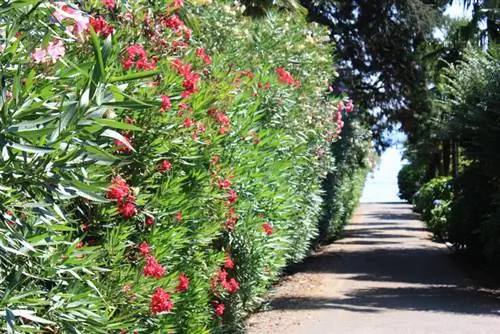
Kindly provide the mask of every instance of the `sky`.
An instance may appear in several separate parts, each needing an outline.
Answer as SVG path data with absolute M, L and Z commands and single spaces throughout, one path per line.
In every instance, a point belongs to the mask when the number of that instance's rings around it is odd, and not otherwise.
M 463 5 L 460 1 L 454 0 L 452 5 L 448 7 L 446 11 L 443 14 L 448 15 L 454 18 L 471 18 L 472 16 L 472 6 L 468 9 L 464 9 Z

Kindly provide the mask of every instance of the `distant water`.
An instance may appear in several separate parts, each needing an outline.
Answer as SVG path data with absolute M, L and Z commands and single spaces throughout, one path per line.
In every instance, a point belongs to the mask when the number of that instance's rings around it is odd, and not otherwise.
M 366 181 L 361 200 L 362 203 L 379 202 L 401 202 L 398 195 L 397 175 L 403 164 L 402 159 L 401 150 L 397 148 L 391 147 L 382 154 L 379 164 L 374 171 L 369 174 Z

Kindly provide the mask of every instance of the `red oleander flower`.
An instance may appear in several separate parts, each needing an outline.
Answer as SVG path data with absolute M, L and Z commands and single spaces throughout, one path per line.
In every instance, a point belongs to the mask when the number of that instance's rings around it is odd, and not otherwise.
M 122 202 L 120 203 L 118 208 L 119 212 L 123 219 L 129 219 L 133 217 L 137 213 L 137 209 L 135 204 L 130 201 L 130 196 L 126 202 Z
M 222 179 L 224 180 L 220 180 L 219 179 L 218 184 L 221 189 L 228 189 L 231 185 L 231 181 L 227 179 Z
M 204 62 L 205 64 L 209 65 L 213 62 L 212 61 L 211 57 L 207 55 L 205 49 L 200 47 L 196 49 L 196 56 Z
M 146 255 L 150 254 L 150 248 L 148 244 L 145 241 L 141 243 L 139 247 L 140 252 L 145 256 L 148 256 Z
M 214 303 L 214 311 L 216 315 L 221 316 L 223 315 L 225 307 L 224 304 L 217 301 L 215 302 Z
M 228 199 L 229 203 L 235 203 L 238 198 L 236 191 L 232 189 L 231 188 L 228 192 Z
M 138 70 L 145 70 L 143 71 L 154 70 L 156 67 L 156 63 L 152 58 L 149 62 L 148 60 L 144 58 L 137 61 L 135 65 Z
M 155 315 L 162 312 L 170 312 L 173 307 L 173 303 L 171 302 L 171 298 L 170 294 L 165 291 L 164 289 L 157 287 L 155 292 L 154 293 L 151 298 L 150 305 L 150 312 Z
M 169 172 L 171 170 L 172 166 L 171 162 L 168 160 L 163 160 L 160 164 L 157 169 L 161 173 Z
M 125 181 L 121 176 L 114 177 L 111 181 L 113 185 L 108 188 L 107 197 L 110 199 L 114 199 L 118 201 L 119 202 L 123 201 L 130 193 L 130 189 L 126 182 Z
M 169 97 L 170 96 L 164 95 L 161 96 L 162 102 L 162 104 L 160 108 L 160 112 L 165 112 L 163 111 L 170 110 L 172 108 L 171 101 Z
M 184 127 L 186 128 L 190 128 L 193 124 L 193 123 L 192 119 L 188 117 L 189 118 L 184 119 Z
M 183 218 L 182 211 L 180 211 L 176 213 L 176 218 L 178 222 L 182 222 Z
M 76 248 L 79 249 L 83 247 L 84 247 L 85 243 L 84 241 L 81 241 L 77 243 Z
M 230 269 L 234 268 L 234 263 L 230 256 L 227 256 L 225 259 L 224 267 L 228 269 Z
M 163 26 L 167 27 L 171 29 L 176 32 L 181 31 L 179 30 L 185 26 L 184 22 L 181 21 L 177 15 L 173 15 L 165 18 L 164 18 L 162 22 Z
M 352 112 L 354 107 L 352 100 L 349 100 L 344 110 L 349 113 L 350 112 Z
M 224 289 L 228 292 L 230 293 L 234 293 L 239 290 L 239 285 L 237 281 L 233 278 L 232 277 L 229 281 L 227 280 L 221 280 L 221 284 Z
M 102 17 L 95 18 L 91 17 L 90 16 L 89 21 L 90 26 L 94 29 L 95 33 L 104 37 L 106 37 L 113 33 L 114 29 L 112 25 L 111 25 Z
M 135 44 L 127 47 L 126 50 L 128 57 L 135 61 L 142 59 L 147 58 L 147 55 L 145 50 L 143 46 L 139 44 Z
M 337 111 L 339 112 L 343 110 L 345 108 L 344 105 L 343 101 L 339 101 L 337 105 Z
M 179 278 L 179 283 L 176 288 L 175 291 L 178 292 L 182 292 L 188 289 L 189 285 L 189 278 L 185 277 L 185 276 L 184 272 L 181 272 Z
M 263 224 L 262 227 L 264 231 L 267 235 L 272 235 L 273 233 L 273 227 L 267 222 Z
M 283 84 L 292 85 L 298 87 L 300 87 L 301 86 L 299 82 L 293 78 L 293 76 L 288 72 L 282 68 L 278 68 L 274 71 L 279 75 L 278 80 L 279 82 Z
M 115 8 L 115 0 L 103 0 L 103 4 L 105 8 L 111 9 Z
M 143 270 L 143 272 L 144 276 L 149 277 L 161 278 L 164 274 L 166 271 L 157 261 L 155 257 L 151 255 L 149 255 L 147 259 L 147 262 Z
M 145 220 L 145 224 L 149 226 L 150 226 L 154 225 L 155 221 L 153 217 L 147 216 L 146 216 Z

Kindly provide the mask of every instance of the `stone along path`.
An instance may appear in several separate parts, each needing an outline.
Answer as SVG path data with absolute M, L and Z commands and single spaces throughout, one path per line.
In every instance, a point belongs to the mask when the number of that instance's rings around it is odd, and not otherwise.
M 432 242 L 429 234 L 408 205 L 399 203 L 361 204 L 351 224 L 346 229 L 346 237 L 326 247 L 306 260 L 302 265 L 298 266 L 295 274 L 285 277 L 275 290 L 270 299 L 271 309 L 254 315 L 248 321 L 248 333 L 255 334 L 271 333 L 276 334 L 312 333 L 367 334 L 416 333 L 429 334 L 436 333 L 491 334 L 500 333 L 500 296 L 493 291 L 480 288 L 466 274 L 445 245 Z

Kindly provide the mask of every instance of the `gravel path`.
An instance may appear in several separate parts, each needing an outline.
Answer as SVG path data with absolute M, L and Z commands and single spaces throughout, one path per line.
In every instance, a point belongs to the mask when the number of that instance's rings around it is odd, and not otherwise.
M 432 242 L 429 234 L 408 205 L 386 203 L 382 204 L 361 204 L 354 218 L 354 222 L 346 228 L 346 237 L 324 248 L 297 267 L 297 272 L 283 279 L 270 298 L 271 310 L 256 314 L 249 319 L 247 325 L 249 334 L 280 333 L 292 334 L 299 333 L 325 333 L 350 334 L 367 333 L 371 334 L 412 333 L 430 334 L 434 333 L 489 334 L 500 333 L 500 295 L 493 291 L 478 287 L 468 276 L 445 245 Z

